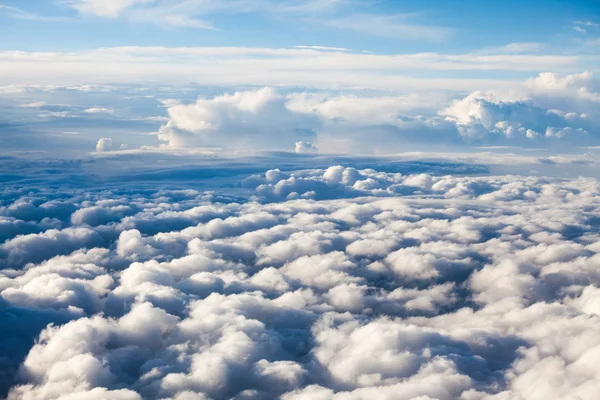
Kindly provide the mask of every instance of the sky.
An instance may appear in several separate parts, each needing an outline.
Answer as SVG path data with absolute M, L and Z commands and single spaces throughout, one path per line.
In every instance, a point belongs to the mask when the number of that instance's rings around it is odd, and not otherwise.
M 410 1 L 362 1 L 334 0 L 318 1 L 294 0 L 282 2 L 233 0 L 229 1 L 124 1 L 44 0 L 38 1 L 4 0 L 1 23 L 12 40 L 2 43 L 3 50 L 24 51 L 79 51 L 102 47 L 137 46 L 191 47 L 216 46 L 287 48 L 302 45 L 338 47 L 388 54 L 431 52 L 463 53 L 491 47 L 501 47 L 511 43 L 534 43 L 544 47 L 548 53 L 577 53 L 575 46 L 593 41 L 597 26 L 587 24 L 597 22 L 598 14 L 597 3 L 590 1 L 524 1 L 482 2 L 469 0 L 452 4 L 442 0 Z
M 287 0 L 0 0 L 0 229 L 0 399 L 27 400 L 597 400 L 600 387 L 600 77 L 600 5 L 597 1 Z
M 44 0 L 34 1 L 4 0 L 0 4 L 0 20 L 5 40 L 0 43 L 0 101 L 5 109 L 2 124 L 7 127 L 5 151 L 40 151 L 83 155 L 94 150 L 101 139 L 107 139 L 99 150 L 209 148 L 240 152 L 283 151 L 305 150 L 329 153 L 358 153 L 379 154 L 410 150 L 501 146 L 568 150 L 598 146 L 598 81 L 600 30 L 597 1 L 514 1 L 494 2 L 303 0 L 280 2 L 265 0 L 204 1 L 200 0 Z

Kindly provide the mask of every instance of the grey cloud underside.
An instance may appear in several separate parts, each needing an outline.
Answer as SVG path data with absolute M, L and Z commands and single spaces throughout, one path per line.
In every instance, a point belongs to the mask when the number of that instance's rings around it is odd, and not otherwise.
M 595 399 L 600 387 L 597 364 L 600 342 L 599 209 L 600 185 L 596 179 L 475 175 L 469 168 L 413 170 L 399 163 L 389 171 L 335 165 L 324 168 L 234 173 L 219 187 L 192 185 L 175 189 L 131 186 L 121 175 L 113 184 L 91 190 L 18 180 L 1 195 L 0 222 L 3 243 L 0 248 L 0 324 L 5 328 L 0 335 L 0 386 L 9 399 L 337 399 L 460 399 L 464 400 L 539 399 Z

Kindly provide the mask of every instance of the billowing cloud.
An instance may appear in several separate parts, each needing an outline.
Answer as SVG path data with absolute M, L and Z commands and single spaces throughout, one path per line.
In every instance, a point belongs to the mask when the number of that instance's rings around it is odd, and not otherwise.
M 240 148 L 248 147 L 273 149 L 292 146 L 300 139 L 314 140 L 316 136 L 314 129 L 320 124 L 316 117 L 294 112 L 287 107 L 286 98 L 271 88 L 262 89 L 226 94 L 209 99 L 199 98 L 195 104 L 186 105 L 182 104 L 171 105 L 168 109 L 170 121 L 159 130 L 159 139 L 168 142 L 169 147 L 183 147 L 190 144 L 201 145 L 227 145 L 231 147 L 233 143 Z
M 103 152 L 112 150 L 112 139 L 110 138 L 101 138 L 98 142 L 96 146 L 96 152 Z
M 462 99 L 453 101 L 452 105 L 440 113 L 455 123 L 461 135 L 468 140 L 478 140 L 494 134 L 504 139 L 513 139 L 517 141 L 540 139 L 563 138 L 570 142 L 590 142 L 590 133 L 595 133 L 600 122 L 591 111 L 600 102 L 598 81 L 589 73 L 560 76 L 552 73 L 542 73 L 538 77 L 528 80 L 519 93 L 508 94 L 488 92 L 475 92 Z
M 502 139 L 512 139 L 516 141 L 526 139 L 537 139 L 543 136 L 547 138 L 557 137 L 562 138 L 576 132 L 582 137 L 589 136 L 588 132 L 582 129 L 577 121 L 567 119 L 554 110 L 547 110 L 534 105 L 528 101 L 492 101 L 484 99 L 480 93 L 474 93 L 463 99 L 456 101 L 447 109 L 442 112 L 449 120 L 455 123 L 460 134 L 468 141 L 485 139 L 494 134 L 500 135 Z M 568 125 L 576 125 L 575 129 Z
M 600 107 L 599 57 L 593 52 L 599 27 L 591 14 L 556 25 L 561 34 L 516 41 L 506 36 L 480 48 L 438 46 L 459 31 L 424 13 L 400 11 L 373 1 L 336 0 L 47 0 L 48 6 L 0 5 L 0 18 L 13 20 L 14 35 L 30 39 L 29 25 L 65 22 L 61 29 L 108 23 L 120 37 L 141 30 L 165 31 L 164 41 L 173 44 L 203 30 L 206 44 L 225 34 L 227 47 L 112 46 L 100 37 L 97 48 L 0 51 L 0 299 L 0 399 L 14 400 L 598 400 L 600 389 Z M 261 42 L 251 31 L 277 28 L 281 47 L 235 47 L 239 28 L 243 24 L 248 41 Z M 303 31 L 304 46 L 284 41 Z
M 510 91 L 476 91 L 462 98 L 446 98 L 444 105 L 438 100 L 425 95 L 415 95 L 371 97 L 342 95 L 332 96 L 304 93 L 282 94 L 272 88 L 236 92 L 208 99 L 200 97 L 193 105 L 166 101 L 170 118 L 169 122 L 160 128 L 157 136 L 171 147 L 198 146 L 217 146 L 240 149 L 288 149 L 295 143 L 310 143 L 310 145 L 296 145 L 296 152 L 307 152 L 313 145 L 325 152 L 338 152 L 342 149 L 358 152 L 396 152 L 415 143 L 443 143 L 456 145 L 495 144 L 539 147 L 578 146 L 598 143 L 597 131 L 600 121 L 592 110 L 598 105 L 598 82 L 588 73 L 578 75 L 559 76 L 554 74 L 543 74 Z
M 318 150 L 316 146 L 309 142 L 305 141 L 297 141 L 295 145 L 295 152 L 298 153 L 310 153 L 317 152 Z
M 596 179 L 513 176 L 465 176 L 430 173 L 397 173 L 335 165 L 325 169 L 273 170 L 250 176 L 238 185 L 244 199 L 193 190 L 130 189 L 128 184 L 90 192 L 78 189 L 46 188 L 40 195 L 72 203 L 72 208 L 35 204 L 27 208 L 29 192 L 15 193 L 4 210 L 3 224 L 17 227 L 0 248 L 0 323 L 11 328 L 0 334 L 1 363 L 0 388 L 11 399 L 113 399 L 224 399 L 235 398 L 330 399 L 367 398 L 480 399 L 595 399 L 599 385 L 594 361 L 600 332 L 597 217 L 600 185 Z M 39 231 L 20 235 L 18 229 L 34 229 Z

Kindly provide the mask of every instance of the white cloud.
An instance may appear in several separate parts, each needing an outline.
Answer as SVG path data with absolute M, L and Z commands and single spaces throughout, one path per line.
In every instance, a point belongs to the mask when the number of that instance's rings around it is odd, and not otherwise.
M 215 29 L 210 22 L 197 19 L 191 18 L 184 16 L 166 16 L 163 21 L 168 25 L 180 27 L 186 27 L 202 29 Z
M 548 71 L 570 73 L 587 68 L 595 70 L 595 59 L 584 56 L 541 54 L 508 54 L 500 52 L 489 54 L 470 53 L 462 54 L 426 53 L 390 54 L 378 54 L 320 49 L 294 48 L 287 49 L 207 47 L 175 48 L 153 47 L 118 47 L 71 53 L 53 53 L 1 52 L 0 58 L 3 62 L 0 70 L 3 84 L 72 84 L 78 81 L 94 83 L 142 82 L 154 81 L 170 84 L 200 83 L 214 85 L 253 85 L 302 86 L 324 88 L 373 88 L 383 90 L 402 90 L 408 93 L 411 89 L 428 90 L 458 89 L 471 91 L 504 86 L 514 83 L 487 78 L 465 78 L 461 71 L 529 71 L 533 73 Z M 448 71 L 445 78 L 430 77 L 425 79 L 414 71 L 441 71 Z
M 101 113 L 110 114 L 114 113 L 114 110 L 108 108 L 102 107 L 94 107 L 90 108 L 83 110 L 83 112 L 91 114 L 97 114 Z
M 262 0 L 257 1 L 237 0 L 225 2 L 219 1 L 212 2 L 189 0 L 66 0 L 68 5 L 83 15 L 111 18 L 122 17 L 134 22 L 142 22 L 151 23 L 161 26 L 167 26 L 186 27 L 204 29 L 214 29 L 212 23 L 204 18 L 215 14 L 233 14 L 253 12 L 264 12 L 278 14 L 292 14 L 310 15 L 316 13 L 323 13 L 335 8 L 345 1 L 339 0 L 322 1 L 304 0 L 291 1 L 283 5 L 277 2 Z
M 543 46 L 539 43 L 535 42 L 517 42 L 515 43 L 510 43 L 498 49 L 502 52 L 511 53 L 520 53 L 535 52 L 540 51 Z
M 104 135 L 122 138 L 113 144 L 113 149 L 119 149 L 121 143 L 126 142 L 133 146 L 131 152 L 144 150 L 169 151 L 203 148 L 206 152 L 274 150 L 294 151 L 296 142 L 307 142 L 318 148 L 320 153 L 355 153 L 388 154 L 414 150 L 425 144 L 440 148 L 450 146 L 517 146 L 531 148 L 572 148 L 598 145 L 597 129 L 600 123 L 596 112 L 600 91 L 596 77 L 588 72 L 566 75 L 547 73 L 504 87 L 466 93 L 439 90 L 406 92 L 378 92 L 355 89 L 324 90 L 265 87 L 226 92 L 215 90 L 209 95 L 194 86 L 179 99 L 175 88 L 143 88 L 145 92 L 162 103 L 169 117 L 146 117 L 155 113 L 152 109 L 131 117 L 129 108 L 120 114 L 108 113 L 116 108 L 122 91 L 135 94 L 142 90 L 137 87 L 89 88 L 53 86 L 24 87 L 24 93 L 8 103 L 18 107 L 34 104 L 37 108 L 27 107 L 18 112 L 27 117 L 39 123 L 36 116 L 55 126 L 56 133 L 66 131 L 58 125 L 70 124 L 82 137 L 67 144 L 67 138 L 56 135 L 55 146 L 65 149 L 79 146 L 82 152 L 91 116 L 109 115 L 113 118 L 93 118 L 95 123 L 107 127 Z M 80 90 L 108 91 L 102 104 L 115 104 L 115 107 L 86 105 L 78 107 L 50 101 L 59 97 L 71 96 L 69 104 L 77 104 Z M 11 142 L 23 149 L 27 146 L 16 134 Z M 136 107 L 154 100 L 143 96 L 135 101 Z M 160 140 L 143 135 L 155 131 Z M 154 122 L 163 122 L 162 128 Z M 196 101 L 190 100 L 200 93 Z
M 293 0 L 283 3 L 271 0 L 202 1 L 192 0 L 65 0 L 68 5 L 83 15 L 110 18 L 122 17 L 134 22 L 152 23 L 161 26 L 173 26 L 206 29 L 215 29 L 212 23 L 207 18 L 225 14 L 259 13 L 284 18 L 295 18 L 295 22 L 302 18 L 310 19 L 312 24 L 316 23 L 344 30 L 353 30 L 372 35 L 390 37 L 403 40 L 410 39 L 419 39 L 439 41 L 449 34 L 452 30 L 416 22 L 413 15 L 390 15 L 371 14 L 368 6 L 360 3 L 346 0 Z M 334 17 L 334 11 L 340 13 Z
M 71 0 L 68 4 L 78 11 L 84 14 L 90 14 L 105 17 L 116 17 L 129 8 L 137 5 L 150 4 L 156 0 Z
M 433 95 L 423 93 L 402 95 L 362 96 L 346 94 L 336 95 L 301 93 L 295 93 L 288 96 L 288 107 L 294 111 L 306 113 L 315 113 L 325 119 L 365 126 L 380 124 L 393 124 L 402 123 L 401 117 L 422 112 L 431 113 L 431 110 L 450 100 L 448 94 L 440 93 Z
M 438 142 L 471 144 L 481 143 L 552 147 L 561 142 L 568 142 L 569 147 L 595 143 L 598 139 L 593 133 L 600 124 L 593 111 L 599 94 L 596 80 L 589 73 L 562 76 L 545 73 L 509 91 L 495 90 L 473 92 L 462 99 L 445 98 L 445 105 L 440 104 L 440 97 L 421 94 L 393 96 L 368 96 L 292 93 L 284 96 L 271 87 L 227 94 L 210 99 L 200 98 L 193 104 L 170 103 L 167 107 L 170 119 L 158 132 L 159 137 L 173 148 L 194 145 L 231 147 L 234 143 L 238 149 L 288 149 L 297 142 L 296 152 L 314 151 L 312 142 L 317 142 L 321 151 L 333 151 L 342 143 L 358 152 L 372 152 L 389 153 L 398 152 L 404 144 Z M 235 142 L 225 139 L 235 137 Z
M 325 24 L 332 27 L 356 31 L 368 34 L 375 36 L 391 38 L 398 40 L 423 39 L 433 41 L 440 41 L 452 34 L 453 30 L 448 28 L 431 26 L 412 22 L 410 15 L 388 15 L 382 16 L 366 14 L 358 14 L 340 18 L 328 19 Z
M 295 152 L 298 153 L 310 153 L 317 152 L 318 148 L 311 143 L 306 141 L 299 141 L 295 143 Z
M 112 150 L 112 139 L 110 138 L 101 138 L 98 142 L 96 146 L 96 152 L 103 152 Z
M 580 21 L 575 21 L 572 27 L 573 30 L 581 34 L 585 34 L 589 32 L 590 30 L 592 31 L 596 31 L 600 30 L 600 24 L 595 23 L 591 21 L 586 20 L 582 20 Z
M 0 94 L 4 95 L 8 95 L 20 93 L 24 92 L 25 90 L 26 89 L 21 86 L 17 85 L 9 85 L 5 86 L 0 86 Z
M 600 329 L 598 318 L 598 235 L 593 228 L 600 198 L 600 185 L 596 179 L 513 176 L 450 176 L 442 163 L 436 173 L 397 173 L 332 165 L 327 169 L 269 170 L 219 194 L 194 190 L 139 190 L 128 180 L 100 190 L 44 188 L 35 192 L 35 202 L 29 203 L 30 187 L 6 197 L 8 206 L 0 209 L 3 226 L 16 226 L 0 250 L 0 300 L 1 346 L 18 343 L 19 353 L 8 352 L 6 373 L 0 380 L 0 390 L 9 390 L 8 399 L 145 398 L 272 398 L 295 399 L 393 398 L 482 399 L 504 398 L 561 399 L 574 393 L 584 400 L 594 400 L 598 386 L 595 361 Z M 34 226 L 41 231 L 18 236 L 19 230 Z M 234 186 L 227 177 L 215 187 Z M 244 109 L 259 109 L 249 99 Z M 43 207 L 37 203 L 46 198 L 54 200 Z M 47 228 L 53 217 L 57 228 Z
M 461 135 L 472 140 L 484 138 L 491 134 L 498 133 L 509 138 L 523 138 L 536 139 L 543 135 L 547 138 L 569 138 L 576 141 L 578 136 L 585 139 L 588 134 L 587 130 L 599 122 L 587 118 L 589 111 L 599 99 L 598 82 L 590 73 L 586 73 L 562 76 L 550 73 L 544 73 L 527 81 L 524 89 L 520 89 L 520 95 L 489 92 L 475 92 L 461 100 L 454 101 L 451 106 L 440 113 L 456 123 Z
M 40 108 L 46 106 L 46 103 L 42 101 L 36 101 L 38 102 L 34 102 L 26 104 L 21 105 L 21 107 L 26 108 Z
M 295 113 L 287 108 L 286 99 L 271 88 L 261 89 L 227 94 L 209 99 L 199 98 L 195 104 L 188 105 L 176 104 L 168 107 L 170 121 L 159 130 L 159 139 L 167 141 L 170 147 L 183 147 L 194 143 L 216 145 L 234 144 L 239 148 L 277 148 L 283 145 L 292 145 L 300 138 L 313 139 L 316 135 L 313 130 L 319 123 L 316 118 L 308 115 Z M 235 142 L 231 142 L 232 137 L 236 138 Z
M 40 261 L 46 259 L 51 255 L 63 254 L 71 252 L 86 246 L 93 246 L 102 244 L 104 239 L 96 232 L 90 229 L 81 227 L 60 230 L 56 229 L 49 229 L 42 233 L 36 234 L 21 235 L 6 241 L 0 246 L 0 250 L 3 254 L 3 263 L 7 266 L 23 266 L 30 262 Z M 37 251 L 32 251 L 33 248 L 37 248 Z
M 319 46 L 297 45 L 299 46 L 295 46 L 295 48 L 302 49 L 324 50 L 329 51 L 340 51 L 344 52 L 347 51 L 351 51 L 351 49 L 343 48 L 339 47 Z

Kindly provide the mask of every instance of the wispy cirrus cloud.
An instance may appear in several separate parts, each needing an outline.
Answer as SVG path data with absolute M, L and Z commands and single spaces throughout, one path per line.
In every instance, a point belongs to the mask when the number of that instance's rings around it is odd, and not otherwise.
M 75 10 L 81 15 L 108 18 L 122 18 L 136 22 L 152 23 L 158 25 L 204 29 L 215 29 L 213 23 L 206 18 L 224 14 L 236 14 L 256 12 L 264 12 L 274 14 L 306 14 L 325 13 L 337 8 L 349 0 L 329 0 L 325 1 L 303 0 L 292 1 L 283 4 L 269 0 L 250 1 L 246 0 L 220 1 L 189 0 L 67 0 L 64 3 Z
M 68 19 L 61 17 L 47 16 L 41 15 L 34 13 L 29 12 L 19 8 L 0 4 L 0 12 L 6 12 L 10 18 L 17 19 L 36 21 L 51 22 L 63 22 Z
M 587 33 L 591 31 L 596 31 L 600 30 L 600 24 L 587 20 L 583 21 L 575 21 L 573 24 L 572 29 L 577 32 L 583 34 Z
M 214 11 L 213 7 L 205 2 L 189 1 L 158 2 L 155 0 L 109 0 L 105 1 L 95 0 L 69 0 L 65 3 L 83 16 L 89 16 L 114 19 L 117 18 L 124 18 L 131 21 L 150 23 L 163 26 L 186 27 L 202 29 L 214 29 L 212 23 L 200 17 Z
M 482 53 L 486 52 L 487 53 L 518 54 L 529 53 L 536 53 L 542 50 L 544 44 L 537 42 L 515 42 L 499 47 L 494 47 L 480 51 Z
M 312 87 L 334 86 L 343 87 L 364 87 L 386 89 L 413 87 L 443 89 L 449 87 L 473 90 L 501 83 L 493 79 L 465 78 L 463 71 L 504 71 L 537 73 L 547 71 L 570 73 L 582 70 L 596 71 L 594 57 L 553 54 L 512 54 L 504 52 L 475 52 L 460 54 L 426 53 L 398 54 L 378 54 L 316 48 L 187 47 L 174 48 L 162 47 L 140 47 L 132 46 L 98 49 L 86 52 L 62 53 L 0 52 L 2 84 L 65 83 L 80 79 L 91 82 L 139 82 L 149 79 L 166 82 L 175 79 L 179 82 L 191 82 L 230 85 L 304 85 Z M 446 77 L 425 79 L 418 75 L 425 71 L 447 71 Z
M 69 6 L 82 15 L 106 18 L 122 18 L 137 22 L 153 23 L 158 25 L 207 29 L 216 29 L 212 19 L 220 15 L 251 13 L 258 13 L 286 18 L 291 16 L 306 18 L 306 22 L 345 30 L 354 31 L 378 37 L 385 37 L 406 40 L 414 40 L 441 41 L 454 30 L 416 22 L 413 14 L 389 15 L 373 13 L 368 3 L 362 3 L 351 0 L 296 0 L 284 2 L 269 0 L 243 0 L 221 1 L 185 0 L 62 0 Z
M 232 14 L 256 11 L 262 11 L 276 13 L 304 13 L 311 14 L 332 12 L 355 2 L 351 0 L 292 0 L 284 3 L 271 0 L 231 0 L 227 1 L 219 0 L 210 1 L 204 0 L 59 0 L 80 13 L 113 18 L 132 12 L 147 11 L 160 11 L 169 13 L 178 13 L 187 12 L 189 16 L 206 15 L 219 12 Z
M 364 34 L 368 34 L 373 36 L 391 38 L 400 40 L 415 39 L 419 39 L 438 42 L 452 34 L 454 30 L 450 28 L 440 27 L 417 23 L 412 15 L 378 15 L 361 13 L 353 15 L 322 21 L 323 24 L 336 28 L 354 31 Z
M 82 14 L 89 14 L 104 17 L 112 18 L 117 17 L 127 10 L 139 5 L 150 4 L 155 0 L 70 0 L 65 3 Z

